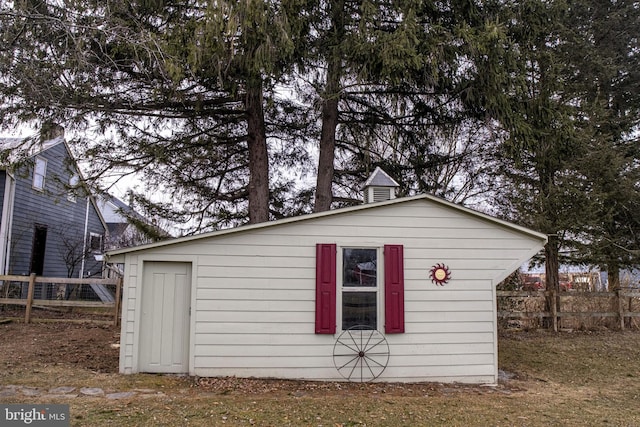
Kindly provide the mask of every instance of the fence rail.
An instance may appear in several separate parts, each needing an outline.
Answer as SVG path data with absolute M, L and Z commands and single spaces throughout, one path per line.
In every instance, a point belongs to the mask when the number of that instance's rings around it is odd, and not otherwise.
M 30 323 L 33 306 L 50 307 L 79 307 L 113 309 L 113 323 L 117 326 L 119 319 L 120 304 L 122 285 L 122 278 L 111 278 L 107 279 L 85 278 L 81 279 L 65 278 L 41 277 L 34 274 L 28 276 L 0 275 L 0 305 L 13 305 L 25 307 L 25 323 Z M 81 300 L 77 299 L 79 291 L 84 285 L 89 285 L 96 300 Z M 107 290 L 107 285 L 116 288 L 113 294 Z
M 572 320 L 573 324 L 587 320 L 600 321 L 604 319 L 613 320 L 615 326 L 624 329 L 631 324 L 631 320 L 640 318 L 640 289 L 620 289 L 616 291 L 600 292 L 577 291 L 573 290 L 557 292 L 551 291 L 497 291 L 498 305 L 498 319 L 511 320 L 543 321 L 548 318 L 552 327 L 556 332 L 564 321 Z

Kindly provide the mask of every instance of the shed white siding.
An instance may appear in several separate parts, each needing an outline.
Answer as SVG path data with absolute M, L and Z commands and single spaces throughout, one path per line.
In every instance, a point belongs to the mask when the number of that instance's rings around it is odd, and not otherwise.
M 190 351 L 189 374 L 203 376 L 273 377 L 324 380 L 342 380 L 333 363 L 332 352 L 337 335 L 314 335 L 315 307 L 315 244 L 334 243 L 338 246 L 381 247 L 386 244 L 404 245 L 405 307 L 405 333 L 385 335 L 391 352 L 388 365 L 379 381 L 426 381 L 492 383 L 497 381 L 497 341 L 495 285 L 539 250 L 545 237 L 431 198 L 417 197 L 348 210 L 338 214 L 314 215 L 298 220 L 215 233 L 168 244 L 156 245 L 119 252 L 125 261 L 120 370 L 125 373 L 139 372 L 140 291 L 145 262 L 160 261 L 190 262 L 192 266 L 192 313 L 189 333 Z M 431 283 L 428 271 L 437 263 L 445 263 L 451 271 L 451 280 L 444 287 Z

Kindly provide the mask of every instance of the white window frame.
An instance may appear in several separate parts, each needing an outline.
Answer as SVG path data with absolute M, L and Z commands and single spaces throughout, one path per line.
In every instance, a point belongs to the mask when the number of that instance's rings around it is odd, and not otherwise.
M 336 301 L 336 333 L 340 334 L 343 330 L 343 292 L 376 292 L 376 325 L 377 331 L 384 327 L 384 309 L 383 300 L 384 294 L 382 286 L 384 285 L 384 271 L 383 248 L 379 246 L 351 244 L 342 246 L 338 246 L 338 256 L 336 268 L 336 280 L 337 284 Z M 376 275 L 376 287 L 362 287 L 344 286 L 343 282 L 344 280 L 344 249 L 376 249 L 376 255 L 377 270 Z
M 77 187 L 79 182 L 79 178 L 78 174 L 72 174 L 69 179 L 68 185 L 69 185 L 67 196 L 68 201 L 75 203 L 77 202 L 77 193 L 76 195 Z
M 40 191 L 44 191 L 45 187 L 46 174 L 47 164 L 47 159 L 37 156 L 34 161 L 32 187 L 36 190 Z

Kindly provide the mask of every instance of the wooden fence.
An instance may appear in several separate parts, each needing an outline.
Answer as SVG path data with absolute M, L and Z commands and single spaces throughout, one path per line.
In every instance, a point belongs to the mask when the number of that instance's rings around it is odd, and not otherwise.
M 113 309 L 113 324 L 117 326 L 119 319 L 120 304 L 122 285 L 122 278 L 99 279 L 93 278 L 74 279 L 70 278 L 62 278 L 40 277 L 33 274 L 29 276 L 0 275 L 0 290 L 4 285 L 5 289 L 0 298 L 0 304 L 25 306 L 25 323 L 30 323 L 33 306 L 50 307 L 83 307 Z M 108 301 L 93 301 L 70 299 L 60 294 L 53 298 L 42 298 L 42 292 L 40 298 L 36 299 L 36 284 L 55 286 L 59 289 L 68 289 L 78 288 L 83 285 L 102 287 L 115 286 L 115 295 Z M 18 283 L 20 289 L 28 283 L 26 295 L 17 295 L 9 296 L 9 285 Z
M 553 291 L 497 291 L 498 305 L 498 320 L 537 321 L 543 324 L 545 319 L 549 319 L 546 323 L 552 327 L 554 331 L 558 331 L 561 327 L 570 327 L 579 323 L 584 325 L 588 319 L 593 323 L 607 319 L 609 326 L 618 326 L 622 331 L 626 327 L 631 327 L 640 316 L 640 289 L 629 288 L 610 292 L 589 292 L 570 290 L 557 293 Z M 544 309 L 550 306 L 550 310 Z

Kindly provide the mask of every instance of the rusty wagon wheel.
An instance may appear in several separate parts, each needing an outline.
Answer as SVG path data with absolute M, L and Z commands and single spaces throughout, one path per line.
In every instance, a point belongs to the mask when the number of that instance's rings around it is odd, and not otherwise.
M 355 382 L 366 382 L 371 381 L 379 377 L 386 368 L 389 360 L 389 347 L 386 339 L 380 332 L 367 326 L 358 325 L 343 331 L 337 339 L 335 344 L 333 353 L 334 365 L 343 378 Z

